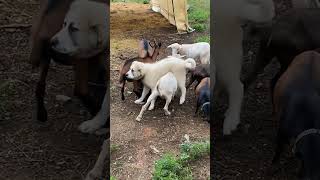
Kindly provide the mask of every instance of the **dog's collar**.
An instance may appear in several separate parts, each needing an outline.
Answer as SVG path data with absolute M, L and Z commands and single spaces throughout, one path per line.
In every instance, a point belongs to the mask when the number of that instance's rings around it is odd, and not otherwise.
M 201 111 L 203 111 L 203 107 L 206 105 L 209 105 L 211 103 L 209 102 L 204 102 L 206 103 L 202 104 L 201 109 Z
M 300 133 L 297 137 L 294 144 L 293 143 L 292 153 L 296 154 L 294 153 L 296 153 L 296 149 L 297 145 L 298 144 L 300 140 L 307 136 L 312 134 L 316 134 L 320 136 L 320 129 L 316 129 L 312 128 L 313 129 L 308 129 Z

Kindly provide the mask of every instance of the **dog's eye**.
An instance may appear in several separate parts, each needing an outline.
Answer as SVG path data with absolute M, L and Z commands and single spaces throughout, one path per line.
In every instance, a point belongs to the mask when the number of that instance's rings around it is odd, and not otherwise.
M 69 26 L 70 33 L 71 32 L 75 32 L 80 30 L 72 24 Z
M 135 72 L 133 71 L 135 70 L 131 69 L 132 72 Z

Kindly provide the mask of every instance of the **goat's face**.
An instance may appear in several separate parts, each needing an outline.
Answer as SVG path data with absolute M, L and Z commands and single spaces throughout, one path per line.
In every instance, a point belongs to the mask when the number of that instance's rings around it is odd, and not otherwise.
M 77 0 L 79 1 L 74 1 L 65 17 L 62 29 L 51 39 L 51 46 L 53 50 L 59 53 L 65 54 L 76 57 L 81 58 L 86 58 L 91 57 L 103 51 L 107 45 L 107 38 L 106 34 L 107 30 L 107 21 L 106 6 L 101 3 L 91 2 L 84 0 Z
M 134 61 L 131 65 L 130 70 L 125 74 L 127 75 L 125 75 L 127 79 L 138 80 L 142 78 L 143 78 L 143 66 L 144 64 L 140 62 L 136 61 Z
M 179 53 L 179 49 L 181 48 L 181 45 L 177 43 L 175 43 L 170 45 L 166 48 L 171 48 L 172 50 L 172 56 L 174 56 Z
M 320 136 L 317 134 L 313 134 L 307 136 L 302 139 L 301 138 L 300 144 L 297 145 L 297 150 L 296 155 L 302 162 L 303 166 L 302 173 L 303 179 L 313 180 L 317 180 L 320 179 L 320 153 L 319 155 L 320 149 Z

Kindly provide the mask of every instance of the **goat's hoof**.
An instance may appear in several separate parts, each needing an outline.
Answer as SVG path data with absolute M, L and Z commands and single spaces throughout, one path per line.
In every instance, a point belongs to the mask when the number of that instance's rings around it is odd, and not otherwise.
M 150 111 L 154 109 L 154 106 L 149 106 L 148 110 Z
M 47 111 L 44 109 L 40 110 L 39 109 L 36 113 L 36 120 L 42 122 L 46 122 L 47 120 Z

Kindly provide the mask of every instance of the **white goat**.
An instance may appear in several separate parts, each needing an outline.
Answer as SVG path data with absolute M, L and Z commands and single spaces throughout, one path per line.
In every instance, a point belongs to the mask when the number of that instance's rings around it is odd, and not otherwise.
M 187 59 L 188 58 L 192 58 L 195 59 L 200 60 L 201 64 L 210 64 L 210 44 L 205 42 L 198 42 L 200 43 L 188 44 L 181 44 L 175 43 L 168 46 L 168 48 L 171 48 L 172 50 L 172 56 L 176 56 L 176 54 L 185 55 Z

